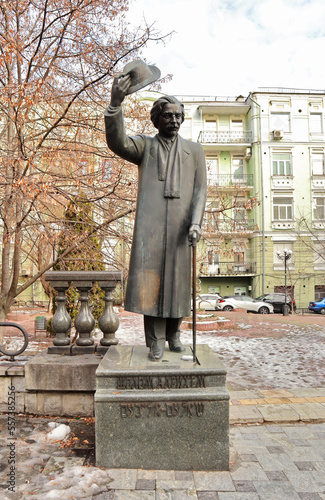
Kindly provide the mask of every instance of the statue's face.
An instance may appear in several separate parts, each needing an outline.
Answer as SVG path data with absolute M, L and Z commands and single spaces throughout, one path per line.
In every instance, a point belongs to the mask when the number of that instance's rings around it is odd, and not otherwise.
M 163 110 L 159 118 L 158 129 L 160 135 L 167 138 L 172 138 L 176 136 L 182 123 L 182 113 L 181 109 L 177 104 L 167 103 L 163 108 Z

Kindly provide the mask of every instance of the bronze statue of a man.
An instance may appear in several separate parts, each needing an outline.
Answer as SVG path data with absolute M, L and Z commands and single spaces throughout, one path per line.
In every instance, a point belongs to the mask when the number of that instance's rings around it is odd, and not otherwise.
M 132 138 L 125 134 L 121 105 L 131 84 L 131 75 L 123 75 L 114 79 L 111 94 L 111 102 L 105 112 L 106 138 L 108 146 L 112 151 L 124 159 L 139 166 L 139 175 L 137 205 L 125 303 L 125 310 L 144 315 L 144 322 L 146 345 L 150 348 L 149 357 L 154 360 L 163 357 L 166 339 L 171 351 L 182 352 L 184 348 L 179 337 L 179 329 L 183 317 L 190 315 L 191 291 L 191 257 L 190 244 L 193 238 L 199 239 L 201 233 L 200 228 L 204 212 L 206 199 L 206 172 L 204 152 L 200 144 L 185 140 L 178 135 L 179 129 L 184 119 L 184 107 L 175 97 L 168 96 L 159 98 L 153 105 L 151 112 L 151 119 L 159 133 L 153 137 L 138 135 Z

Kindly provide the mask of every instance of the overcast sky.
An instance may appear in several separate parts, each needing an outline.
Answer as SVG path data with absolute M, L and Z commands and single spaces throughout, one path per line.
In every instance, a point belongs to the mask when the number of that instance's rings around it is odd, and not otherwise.
M 162 91 L 169 94 L 180 95 L 244 96 L 260 87 L 284 87 L 306 89 L 325 89 L 325 0 L 130 0 L 130 15 L 133 23 L 138 23 L 145 17 L 147 23 L 152 24 L 164 34 L 175 31 L 170 41 L 163 45 L 153 45 L 145 51 L 147 62 L 158 66 L 163 75 L 173 73 L 173 81 L 163 86 Z

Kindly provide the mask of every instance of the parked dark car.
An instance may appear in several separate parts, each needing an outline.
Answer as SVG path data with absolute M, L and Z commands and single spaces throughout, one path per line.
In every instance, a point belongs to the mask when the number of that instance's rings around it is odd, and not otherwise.
M 313 301 L 309 303 L 309 305 L 308 309 L 316 313 L 325 314 L 325 298 L 322 298 L 317 301 Z
M 256 300 L 259 300 L 272 304 L 274 309 L 274 313 L 284 313 L 283 309 L 285 304 L 285 294 L 283 293 L 270 293 L 268 294 L 264 294 L 258 297 Z M 295 300 L 291 300 L 291 298 L 290 294 L 287 294 L 286 298 L 286 302 L 290 308 L 290 311 L 294 310 L 295 312 L 296 308 Z

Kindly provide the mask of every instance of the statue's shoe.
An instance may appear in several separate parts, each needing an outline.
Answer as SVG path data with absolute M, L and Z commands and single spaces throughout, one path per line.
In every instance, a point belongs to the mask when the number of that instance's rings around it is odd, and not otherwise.
M 163 355 L 165 347 L 165 340 L 159 340 L 161 341 L 156 341 L 152 343 L 149 354 L 149 358 L 152 360 L 154 360 L 161 359 Z
M 180 352 L 178 353 L 185 351 L 186 349 L 183 345 L 180 340 L 180 334 L 178 331 L 177 333 L 168 339 L 169 347 L 170 351 L 176 352 Z

